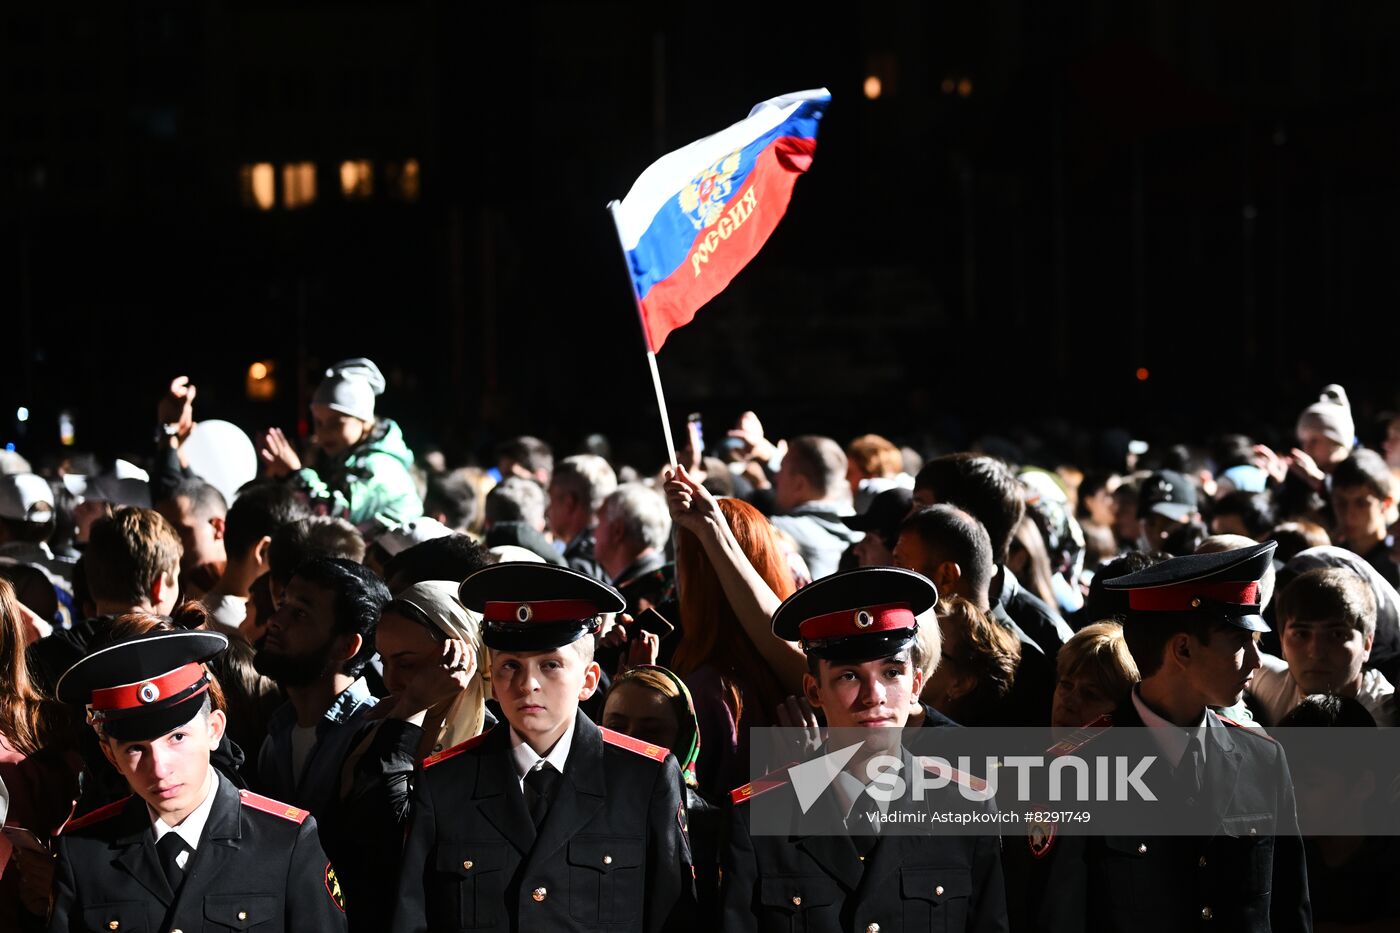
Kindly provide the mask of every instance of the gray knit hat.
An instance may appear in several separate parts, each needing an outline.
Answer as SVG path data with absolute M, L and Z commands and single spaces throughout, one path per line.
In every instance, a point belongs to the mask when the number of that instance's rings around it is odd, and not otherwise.
M 1324 388 L 1318 401 L 1306 408 L 1300 416 L 1296 428 L 1299 433 L 1305 429 L 1314 431 L 1343 446 L 1349 448 L 1355 444 L 1355 426 L 1346 392 L 1340 385 L 1332 384 Z
M 324 404 L 333 410 L 366 421 L 373 421 L 375 417 L 375 397 L 383 393 L 386 385 L 385 379 L 376 365 L 368 358 L 354 358 L 338 362 L 329 369 L 313 395 L 312 404 Z

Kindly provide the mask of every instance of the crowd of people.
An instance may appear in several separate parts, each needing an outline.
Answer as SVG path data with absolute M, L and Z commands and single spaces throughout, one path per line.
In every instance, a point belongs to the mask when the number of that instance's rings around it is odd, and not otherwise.
M 1060 738 L 1094 724 L 1226 725 L 1248 749 L 1278 726 L 1388 728 L 1400 720 L 1400 548 L 1396 541 L 1400 414 L 1380 452 L 1361 445 L 1345 391 L 1330 385 L 1296 420 L 1296 448 L 1280 453 L 1239 434 L 1156 450 L 1129 443 L 1091 464 L 1007 462 L 1005 451 L 917 452 L 879 436 L 777 438 L 749 411 L 709 450 L 687 442 L 675 467 L 611 462 L 604 441 L 557 460 L 546 441 L 523 435 L 498 445 L 490 462 L 457 466 L 413 455 L 399 426 L 378 409 L 386 381 L 370 359 L 351 359 L 328 369 L 311 402 L 314 434 L 305 445 L 274 427 L 259 436 L 260 476 L 228 497 L 190 467 L 183 447 L 196 422 L 196 387 L 179 377 L 158 403 L 150 461 L 79 473 L 57 460 L 37 471 L 8 454 L 0 494 L 0 930 L 289 929 L 764 929 L 1180 929 L 1213 916 L 1223 929 L 1392 929 L 1400 920 L 1397 896 L 1367 881 L 1398 853 L 1389 836 L 1300 840 L 1295 860 L 1283 833 L 1268 851 L 1140 849 L 1060 845 L 1019 837 L 934 840 L 895 855 L 896 839 L 845 838 L 809 846 L 750 834 L 752 779 L 793 759 L 762 726 L 820 730 L 843 725 L 1041 727 Z M 1208 578 L 1239 585 L 1213 607 L 1168 606 L 1161 593 Z M 1366 814 L 1389 813 L 1384 786 L 1347 795 Z M 1127 885 L 1137 904 L 1091 894 L 1102 884 Z M 860 808 L 859 789 L 835 803 L 845 820 Z M 1173 903 L 1141 894 L 1160 886 L 1176 890 Z M 1292 788 L 1270 806 L 1292 808 Z

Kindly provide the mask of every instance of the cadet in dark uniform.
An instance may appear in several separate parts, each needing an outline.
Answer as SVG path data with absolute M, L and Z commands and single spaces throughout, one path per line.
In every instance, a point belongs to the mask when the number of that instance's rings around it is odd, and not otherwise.
M 209 764 L 210 752 L 219 745 L 226 723 L 223 712 L 210 709 L 208 661 L 228 645 L 224 635 L 205 632 L 159 633 L 124 641 L 80 659 L 59 681 L 56 692 L 62 701 L 85 704 L 106 756 L 127 781 L 134 795 L 68 823 L 57 839 L 54 903 L 49 930 L 53 931 L 116 931 L 120 933 L 195 930 L 345 931 L 346 923 L 338 882 L 318 840 L 315 822 L 306 811 L 236 789 Z
M 1259 581 L 1271 564 L 1274 541 L 1245 549 L 1175 558 L 1136 573 L 1106 581 L 1107 589 L 1126 592 L 1129 607 L 1124 627 L 1125 640 L 1144 679 L 1110 717 L 1112 726 L 1152 727 L 1151 744 L 1173 773 L 1168 792 L 1184 824 L 1199 835 L 1114 837 L 1038 836 L 1021 841 L 1017 877 L 1027 865 L 1024 930 L 1053 931 L 1271 931 L 1285 933 L 1312 929 L 1304 850 L 1297 829 L 1293 789 L 1282 747 L 1258 731 L 1223 719 L 1207 707 L 1237 704 L 1259 662 L 1257 634 L 1270 630 L 1260 615 Z
M 588 930 L 647 931 L 689 928 L 694 916 L 693 874 L 678 765 L 667 750 L 595 726 L 577 707 L 596 690 L 600 671 L 591 654 L 600 614 L 622 610 L 624 601 L 612 587 L 569 569 L 531 563 L 502 563 L 473 573 L 459 588 L 462 604 L 483 615 L 483 643 L 491 649 L 492 685 L 506 722 L 475 738 L 426 759 L 414 789 L 412 811 L 393 926 L 395 933 L 455 930 Z
M 858 764 L 864 756 L 858 753 L 801 818 L 796 792 L 781 771 L 734 791 L 730 842 L 723 858 L 723 931 L 859 931 L 885 933 L 908 930 L 991 931 L 1006 930 L 1006 902 L 1000 860 L 1000 840 L 996 835 L 974 836 L 905 835 L 888 830 L 871 833 L 871 796 Z M 935 585 L 920 574 L 901 569 L 872 567 L 841 572 L 818 580 L 787 599 L 773 616 L 773 630 L 780 639 L 800 640 L 809 658 L 803 693 L 814 708 L 821 708 L 831 728 L 866 726 L 904 727 L 923 678 L 911 650 L 917 628 L 915 616 L 936 603 Z M 792 815 L 790 835 L 754 834 L 753 807 L 762 805 Z M 927 796 L 924 806 L 939 809 L 968 805 L 947 789 Z M 800 824 L 813 815 L 828 817 L 823 832 L 806 832 Z M 907 775 L 914 765 L 907 751 L 899 751 Z M 850 833 L 832 833 L 844 821 Z

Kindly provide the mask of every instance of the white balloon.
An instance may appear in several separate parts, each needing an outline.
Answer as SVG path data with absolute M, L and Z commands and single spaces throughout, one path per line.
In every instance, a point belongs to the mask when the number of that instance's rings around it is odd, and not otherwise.
M 239 488 L 257 477 L 258 460 L 253 441 L 238 427 L 226 420 L 198 421 L 185 441 L 184 448 L 190 469 L 204 480 L 219 489 L 228 503 L 232 504 Z

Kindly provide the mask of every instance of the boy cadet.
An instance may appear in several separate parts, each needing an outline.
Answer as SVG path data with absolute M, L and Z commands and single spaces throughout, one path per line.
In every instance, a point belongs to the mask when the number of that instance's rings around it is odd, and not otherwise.
M 1282 747 L 1257 731 L 1218 717 L 1209 707 L 1235 706 L 1259 667 L 1258 633 L 1270 630 L 1260 615 L 1260 582 L 1270 564 L 1276 545 L 1273 541 L 1249 548 L 1174 558 L 1135 573 L 1105 581 L 1106 588 L 1127 593 L 1128 606 L 1123 635 L 1143 679 L 1111 716 L 1112 726 L 1150 727 L 1150 742 L 1173 773 L 1166 793 L 1181 810 L 1182 824 L 1200 828 L 1200 836 L 1030 838 L 1031 855 L 1041 862 L 1041 887 L 1028 897 L 1032 919 L 1023 929 L 1118 931 L 1310 931 L 1311 915 L 1303 847 L 1298 833 L 1293 789 Z
M 998 837 L 907 835 L 879 827 L 866 773 L 871 750 L 900 755 L 907 775 L 914 764 L 908 752 L 898 749 L 898 737 L 923 682 L 916 645 L 917 615 L 936 605 L 936 587 L 923 575 L 899 568 L 871 567 L 841 572 L 818 580 L 782 602 L 771 621 L 777 638 L 801 642 L 809 662 L 803 692 L 811 705 L 823 711 L 829 728 L 889 728 L 891 741 L 869 739 L 801 817 L 797 793 L 784 772 L 776 772 L 732 792 L 731 839 L 723 860 L 723 931 L 862 931 L 876 933 L 929 929 L 996 931 L 1008 928 Z M 755 834 L 755 806 L 790 817 L 791 834 Z M 951 788 L 927 797 L 926 807 L 961 806 Z M 830 818 L 820 833 L 804 831 L 819 828 L 805 821 L 813 814 Z M 890 801 L 885 809 L 906 805 L 901 801 Z
M 190 631 L 148 635 L 123 641 L 89 655 L 71 667 L 57 684 L 58 699 L 85 705 L 106 757 L 128 782 L 133 795 L 68 823 L 58 838 L 51 932 L 187 930 L 345 931 L 346 925 L 338 881 L 319 843 L 315 823 L 306 811 L 237 789 L 210 765 L 210 752 L 218 746 L 226 725 L 224 712 L 210 708 L 208 661 L 228 646 L 223 634 Z
M 621 611 L 625 602 L 615 589 L 584 574 L 544 563 L 501 563 L 472 573 L 459 588 L 462 604 L 483 616 L 483 642 L 491 651 L 492 686 L 507 721 L 471 740 L 426 758 L 417 780 L 393 927 L 395 933 L 449 930 L 579 930 L 654 931 L 689 927 L 694 915 L 693 875 L 679 768 L 668 750 L 595 726 L 577 707 L 597 689 L 600 671 L 592 652 L 600 614 Z

